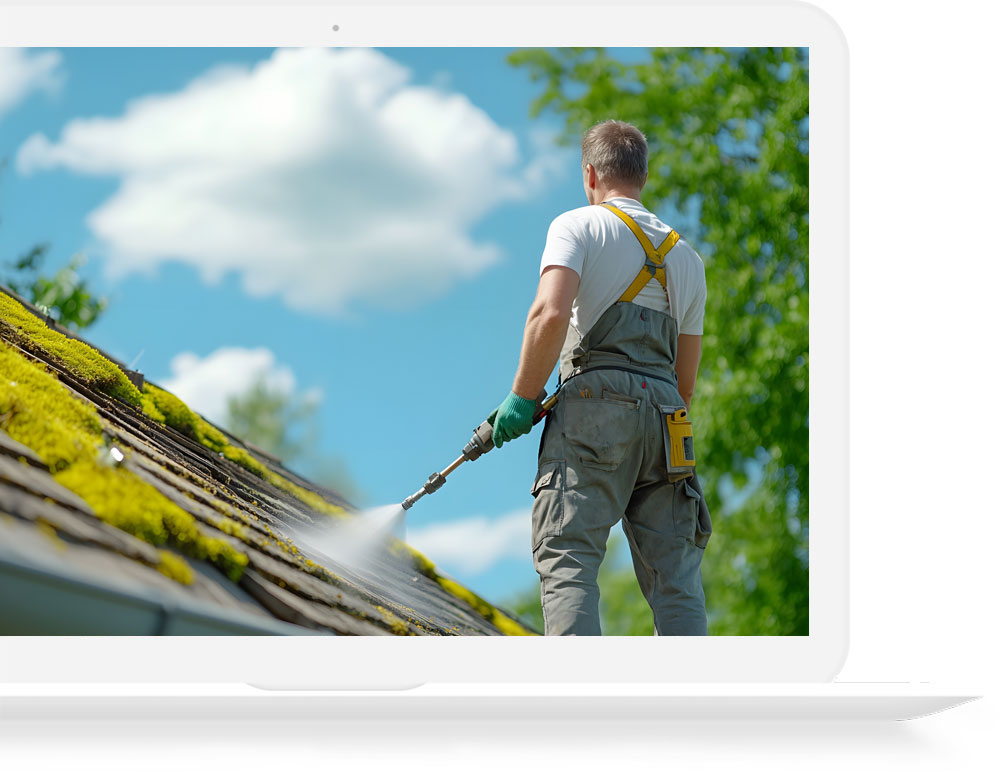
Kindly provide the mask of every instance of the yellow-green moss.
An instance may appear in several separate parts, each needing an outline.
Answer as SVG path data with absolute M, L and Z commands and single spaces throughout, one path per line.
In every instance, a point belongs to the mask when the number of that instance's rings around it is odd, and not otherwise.
M 147 382 L 143 384 L 143 394 L 145 398 L 143 409 L 150 417 L 196 439 L 194 432 L 194 415 L 181 400 L 170 393 Z
M 389 547 L 391 551 L 398 556 L 408 558 L 419 573 L 434 581 L 448 593 L 465 602 L 476 612 L 506 635 L 534 635 L 529 630 L 471 591 L 454 581 L 438 574 L 434 565 L 427 557 L 404 542 L 397 540 Z
M 65 387 L 39 364 L 29 361 L 9 345 L 3 344 L 0 349 L 0 419 L 6 432 L 36 452 L 52 471 L 57 471 L 82 458 L 94 458 L 101 443 L 101 426 L 96 412 L 91 406 L 73 398 Z
M 438 575 L 435 579 L 440 586 L 454 596 L 464 601 L 505 635 L 531 635 L 533 634 L 517 622 L 504 614 L 486 601 L 463 586 L 452 580 Z
M 494 608 L 494 613 L 490 620 L 499 631 L 507 636 L 531 636 L 536 634 L 534 633 L 515 620 L 509 617 L 498 610 Z
M 84 498 L 102 519 L 153 544 L 172 543 L 188 555 L 213 561 L 235 582 L 247 564 L 247 556 L 222 540 L 204 536 L 197 527 L 195 519 L 125 469 L 101 466 L 96 457 L 102 445 L 100 422 L 93 408 L 72 397 L 52 375 L 5 345 L 0 352 L 3 376 L 0 386 L 0 424 L 12 436 L 37 452 L 63 485 Z M 148 383 L 141 394 L 119 367 L 88 345 L 52 330 L 14 299 L 0 292 L 0 322 L 25 349 L 44 351 L 89 387 L 141 409 L 152 420 L 170 426 L 296 498 L 314 511 L 334 515 L 346 515 L 345 510 L 269 469 L 244 449 L 233 446 L 220 431 L 206 422 L 177 397 Z M 432 562 L 400 541 L 394 551 L 408 556 L 417 570 L 463 601 L 507 635 L 532 634 L 474 593 L 437 573 Z M 162 553 L 159 571 L 179 581 L 191 575 L 189 566 L 171 553 Z M 239 524 L 226 519 L 220 529 L 242 540 L 247 536 Z
M 67 548 L 66 543 L 59 537 L 58 533 L 54 527 L 48 523 L 43 521 L 36 521 L 37 530 L 44 535 L 58 552 L 65 552 Z
M 315 492 L 308 490 L 277 474 L 268 469 L 265 478 L 273 485 L 295 497 L 315 511 L 334 516 L 346 516 L 347 512 L 344 508 L 328 502 Z
M 214 525 L 221 531 L 242 541 L 246 541 L 249 537 L 248 530 L 246 526 L 228 517 L 224 517 Z
M 167 423 L 165 417 L 153 401 L 148 395 L 143 394 L 141 400 L 141 411 L 158 423 L 163 424 Z
M 409 633 L 409 629 L 406 623 L 402 619 L 392 612 L 380 605 L 376 605 L 376 609 L 387 623 L 394 634 L 399 635 L 405 635 Z
M 120 368 L 91 346 L 50 329 L 46 324 L 28 311 L 16 300 L 0 291 L 0 324 L 8 328 L 12 337 L 24 348 L 34 351 L 44 351 L 89 387 L 139 408 L 142 404 L 141 394 Z
M 431 578 L 437 575 L 434 564 L 425 556 L 406 543 L 399 540 L 394 540 L 390 546 L 390 550 L 397 556 L 409 560 L 414 566 L 418 572 Z
M 93 461 L 83 460 L 54 475 L 57 482 L 81 496 L 93 509 L 96 515 L 106 522 L 154 545 L 170 543 L 184 553 L 197 559 L 206 559 L 215 564 L 231 579 L 237 582 L 248 561 L 247 556 L 222 539 L 208 537 L 200 529 L 195 518 L 168 499 L 153 487 L 122 467 L 107 467 Z
M 302 487 L 274 472 L 256 459 L 245 449 L 233 446 L 219 430 L 212 426 L 193 411 L 179 398 L 147 382 L 144 386 L 144 393 L 153 409 L 159 413 L 167 425 L 193 439 L 212 451 L 218 453 L 281 490 L 297 498 L 314 511 L 334 515 L 346 514 L 342 507 L 331 504 L 317 494 Z M 156 418 L 148 410 L 147 415 Z
M 4 342 L 0 346 L 0 370 L 5 374 L 0 380 L 0 426 L 12 437 L 35 451 L 53 474 L 55 480 L 84 499 L 102 520 L 154 545 L 170 544 L 192 558 L 210 560 L 235 582 L 240 576 L 249 559 L 226 541 L 204 535 L 193 517 L 124 467 L 101 463 L 103 444 L 100 421 L 94 407 L 78 399 L 40 364 L 29 361 Z
M 158 550 L 160 561 L 156 567 L 159 572 L 179 583 L 186 585 L 191 585 L 194 581 L 194 573 L 189 564 L 182 558 L 166 550 Z

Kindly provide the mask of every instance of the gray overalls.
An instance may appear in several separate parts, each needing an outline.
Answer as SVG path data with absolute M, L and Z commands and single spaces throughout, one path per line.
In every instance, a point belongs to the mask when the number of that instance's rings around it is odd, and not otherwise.
M 640 587 L 653 612 L 657 635 L 707 635 L 707 623 L 700 569 L 702 556 L 711 532 L 711 522 L 696 474 L 673 483 L 668 480 L 663 409 L 685 405 L 677 389 L 675 366 L 678 326 L 673 316 L 629 302 L 645 282 L 655 277 L 662 282 L 662 258 L 677 239 L 675 232 L 655 251 L 644 233 L 641 238 L 648 264 L 620 301 L 614 302 L 560 364 L 561 389 L 558 403 L 547 418 L 540 443 L 537 475 L 533 487 L 532 535 L 534 564 L 541 581 L 542 605 L 546 635 L 600 635 L 598 572 L 611 528 L 621 519 Z M 628 224 L 634 233 L 639 227 L 620 210 L 605 204 Z

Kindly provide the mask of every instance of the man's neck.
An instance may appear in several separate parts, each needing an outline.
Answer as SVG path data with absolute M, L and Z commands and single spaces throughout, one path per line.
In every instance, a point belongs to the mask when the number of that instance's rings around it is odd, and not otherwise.
M 641 203 L 638 192 L 632 191 L 627 191 L 609 190 L 600 203 L 602 203 L 611 199 L 616 198 L 623 197 L 631 199 Z

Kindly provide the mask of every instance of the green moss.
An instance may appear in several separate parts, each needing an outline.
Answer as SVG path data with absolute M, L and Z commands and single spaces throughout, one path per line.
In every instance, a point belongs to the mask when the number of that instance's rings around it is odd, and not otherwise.
M 434 581 L 448 593 L 463 601 L 505 635 L 534 635 L 529 630 L 471 591 L 454 581 L 438 574 L 434 565 L 428 558 L 402 541 L 396 540 L 389 549 L 398 556 L 408 558 L 419 573 Z
M 249 537 L 248 530 L 246 526 L 227 517 L 224 517 L 214 525 L 221 531 L 242 541 L 246 541 Z
M 210 560 L 236 582 L 247 564 L 248 557 L 223 540 L 202 535 L 193 517 L 123 468 L 102 466 L 97 460 L 103 443 L 99 418 L 93 407 L 76 399 L 49 373 L 5 344 L 0 351 L 0 424 L 12 436 L 37 452 L 62 484 L 85 499 L 102 519 L 155 545 L 170 543 L 191 557 Z M 177 397 L 148 383 L 141 394 L 120 368 L 90 346 L 52 330 L 15 300 L 0 292 L 0 325 L 26 350 L 43 351 L 89 387 L 141 409 L 151 420 L 171 427 L 301 501 L 313 511 L 342 517 L 346 511 L 268 468 L 244 449 L 233 446 L 220 431 L 206 422 Z M 468 589 L 439 575 L 430 560 L 400 541 L 393 551 L 410 558 L 417 570 L 463 601 L 507 635 L 531 633 Z M 163 552 L 158 570 L 181 582 L 191 571 L 181 559 Z M 225 519 L 219 529 L 244 541 L 248 535 L 242 525 Z
M 12 338 L 20 345 L 28 350 L 45 352 L 90 388 L 106 394 L 138 408 L 143 407 L 140 393 L 120 368 L 91 346 L 50 329 L 46 324 L 29 312 L 18 301 L 0 291 L 0 325 L 8 329 Z
M 409 629 L 406 623 L 398 616 L 380 605 L 377 605 L 376 608 L 385 621 L 389 626 L 393 633 L 397 635 L 405 635 L 409 633 Z
M 222 438 L 223 444 L 219 452 L 226 458 L 249 471 L 255 475 L 262 479 L 267 479 L 269 470 L 260 462 L 244 449 L 230 445 L 221 434 L 209 426 L 207 428 L 212 429 L 215 434 Z M 210 440 L 205 444 L 209 447 L 215 447 L 214 440 Z
M 144 412 L 152 418 L 196 440 L 200 440 L 196 431 L 196 415 L 188 408 L 184 402 L 172 394 L 147 382 L 143 385 L 143 392 L 145 399 L 143 406 Z
M 156 406 L 152 399 L 148 395 L 144 394 L 142 395 L 141 408 L 143 413 L 144 413 L 158 423 L 163 424 L 167 423 L 165 417 Z
M 147 501 L 150 486 L 125 470 L 114 467 L 103 466 L 94 460 L 89 459 L 78 462 L 54 475 L 57 482 L 81 496 L 102 520 L 147 542 L 156 545 L 163 545 L 170 535 L 161 508 Z
M 122 467 L 108 467 L 91 460 L 83 460 L 56 474 L 55 480 L 80 496 L 93 508 L 96 515 L 106 522 L 154 545 L 170 544 L 191 557 L 208 560 L 216 565 L 230 578 L 237 582 L 249 559 L 224 540 L 207 536 L 201 531 L 195 518 L 168 499 L 153 487 Z
M 96 411 L 91 406 L 73 398 L 65 387 L 39 364 L 28 360 L 10 346 L 3 344 L 0 349 L 0 419 L 6 432 L 36 452 L 54 473 L 83 458 L 94 458 L 101 444 L 101 426 Z
M 334 516 L 346 516 L 347 512 L 344 508 L 328 502 L 315 492 L 308 490 L 269 470 L 265 470 L 268 482 L 298 499 L 315 511 Z
M 494 613 L 490 620 L 499 631 L 507 636 L 531 636 L 536 634 L 527 629 L 520 623 L 504 614 L 495 608 Z
M 438 575 L 435 580 L 441 587 L 454 596 L 466 602 L 477 612 L 506 635 L 531 635 L 533 634 L 517 622 L 504 614 L 479 596 L 450 579 Z
M 418 572 L 431 578 L 437 577 L 437 573 L 434 564 L 425 556 L 404 542 L 395 539 L 390 546 L 390 550 L 397 556 L 409 560 L 414 566 Z
M 194 581 L 194 573 L 189 564 L 182 558 L 169 551 L 163 550 L 159 550 L 160 562 L 156 567 L 159 572 L 179 583 L 186 585 L 191 585 Z
M 36 526 L 37 530 L 44 535 L 58 552 L 65 552 L 67 548 L 66 543 L 59 537 L 58 533 L 54 527 L 48 523 L 43 521 L 37 521 Z
M 49 467 L 55 480 L 84 499 L 100 519 L 154 545 L 169 544 L 190 557 L 212 561 L 232 580 L 237 581 L 248 562 L 247 556 L 237 550 L 227 541 L 205 535 L 193 517 L 124 467 L 106 465 L 100 461 L 103 445 L 100 420 L 94 407 L 74 397 L 71 392 L 40 364 L 29 361 L 4 342 L 0 347 L 0 370 L 5 374 L 0 380 L 0 425 L 10 436 L 34 450 Z M 181 575 L 175 563 L 167 569 L 174 575 Z
M 179 398 L 147 382 L 144 386 L 144 394 L 149 400 L 151 408 L 160 414 L 167 425 L 191 438 L 210 450 L 217 453 L 299 500 L 314 511 L 332 515 L 343 515 L 346 511 L 341 507 L 331 504 L 317 494 L 302 487 L 274 472 L 256 459 L 247 450 L 232 445 L 222 433 L 195 413 Z M 154 417 L 148 410 L 147 415 Z

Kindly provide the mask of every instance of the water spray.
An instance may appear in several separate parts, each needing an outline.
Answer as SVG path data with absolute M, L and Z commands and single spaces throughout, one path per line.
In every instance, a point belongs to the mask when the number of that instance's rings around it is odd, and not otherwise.
M 401 540 L 405 514 L 417 500 L 440 489 L 453 471 L 466 461 L 473 461 L 494 448 L 492 422 L 495 416 L 491 416 L 477 428 L 457 459 L 440 472 L 433 473 L 418 491 L 399 504 L 378 507 L 359 513 L 357 517 L 338 519 L 329 523 L 323 529 L 307 528 L 292 528 L 291 533 L 297 543 L 330 560 L 332 565 L 348 568 L 364 575 L 379 571 L 379 563 L 386 549 L 387 540 L 394 535 Z M 547 399 L 544 390 L 536 401 L 533 425 L 542 420 L 556 403 L 558 391 Z
M 464 447 L 460 456 L 440 472 L 436 472 L 430 475 L 426 483 L 416 492 L 404 500 L 401 505 L 404 511 L 409 510 L 415 502 L 427 494 L 434 493 L 442 487 L 451 473 L 467 461 L 474 461 L 494 448 L 492 415 L 477 427 L 468 443 Z M 544 389 L 536 400 L 536 408 L 532 421 L 533 426 L 542 420 L 557 402 L 558 390 L 547 398 Z

